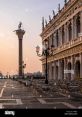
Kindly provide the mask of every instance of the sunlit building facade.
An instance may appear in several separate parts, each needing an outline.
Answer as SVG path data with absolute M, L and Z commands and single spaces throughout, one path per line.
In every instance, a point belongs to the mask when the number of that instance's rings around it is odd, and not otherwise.
M 42 45 L 45 45 L 45 40 L 49 41 L 48 42 L 48 48 L 50 49 L 53 44 L 54 46 L 53 55 L 49 55 L 48 58 L 47 63 L 48 61 L 48 79 L 52 79 L 56 80 L 61 79 L 68 79 L 72 80 L 76 78 L 82 78 L 82 0 L 68 0 L 70 1 L 65 0 L 64 8 L 60 9 L 60 4 L 59 6 L 57 15 L 53 10 L 53 17 L 52 19 L 49 15 L 49 22 L 45 21 L 45 24 L 43 18 L 42 31 L 41 35 L 42 39 Z M 46 65 L 44 64 L 46 64 L 45 60 L 45 56 L 43 56 L 41 60 L 42 60 L 42 65 L 43 73 L 45 73 Z

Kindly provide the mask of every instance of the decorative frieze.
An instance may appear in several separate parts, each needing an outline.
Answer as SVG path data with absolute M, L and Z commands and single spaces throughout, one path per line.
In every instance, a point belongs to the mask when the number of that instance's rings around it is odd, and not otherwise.
M 48 62 L 55 61 L 53 60 L 58 60 L 63 58 L 71 56 L 82 52 L 82 44 L 80 45 L 78 45 L 74 47 L 69 49 L 56 54 L 55 55 L 48 58 Z M 45 59 L 44 60 L 43 58 L 42 63 L 45 63 Z

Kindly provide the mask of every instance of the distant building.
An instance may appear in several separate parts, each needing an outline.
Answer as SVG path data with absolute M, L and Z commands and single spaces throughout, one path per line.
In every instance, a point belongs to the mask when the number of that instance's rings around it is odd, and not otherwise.
M 3 75 L 0 71 L 0 78 L 3 78 Z
M 54 50 L 53 55 L 48 57 L 48 78 L 51 79 L 64 79 L 69 78 L 71 80 L 77 78 L 82 78 L 82 0 L 70 0 L 67 2 L 66 0 L 64 6 L 61 10 L 60 8 L 60 6 L 57 14 L 54 13 L 54 15 L 52 19 L 45 25 L 43 21 L 41 37 L 42 37 L 42 45 L 45 45 L 45 40 L 48 40 L 48 47 L 51 48 L 51 45 L 54 45 Z M 42 63 L 43 73 L 45 73 L 45 57 L 42 57 Z

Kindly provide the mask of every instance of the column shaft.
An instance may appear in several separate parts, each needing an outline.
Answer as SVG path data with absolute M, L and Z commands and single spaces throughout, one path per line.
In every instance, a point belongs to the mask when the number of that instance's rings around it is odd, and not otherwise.
M 56 61 L 54 61 L 54 79 L 57 80 L 56 77 L 56 73 L 57 75 L 56 70 Z
M 49 81 L 51 79 L 52 75 L 51 76 L 52 71 L 51 67 L 51 63 L 49 63 Z
M 72 56 L 71 59 L 72 63 L 71 61 L 72 65 L 71 71 L 72 69 L 71 73 L 72 71 L 71 75 L 71 78 L 73 81 L 74 77 L 74 56 Z
M 72 41 L 74 38 L 74 20 L 73 18 L 71 22 L 72 26 Z
M 80 53 L 80 78 L 82 78 L 82 53 Z
M 67 66 L 67 62 L 65 57 L 64 59 L 64 79 L 67 79 L 67 72 L 66 74 Z
M 22 39 L 19 39 L 19 76 L 22 76 L 22 71 L 23 73 L 22 66 L 22 61 L 23 63 L 22 56 Z
M 80 26 L 81 30 L 80 28 L 82 34 L 82 10 L 80 13 L 80 20 L 81 26 L 80 24 L 81 28 Z
M 62 72 L 61 67 L 61 61 L 59 59 L 58 64 L 58 79 L 62 79 L 62 73 L 61 70 Z
M 74 39 L 76 39 L 77 35 L 77 31 L 76 22 L 76 15 L 74 18 L 74 32 L 73 30 L 74 35 Z
M 69 40 L 68 29 L 68 25 L 66 25 L 66 42 L 70 41 Z

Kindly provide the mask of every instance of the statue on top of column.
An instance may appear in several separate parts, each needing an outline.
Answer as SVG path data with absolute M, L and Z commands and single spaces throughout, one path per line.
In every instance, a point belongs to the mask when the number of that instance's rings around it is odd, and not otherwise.
M 18 26 L 18 29 L 21 29 L 22 23 L 21 21 Z

